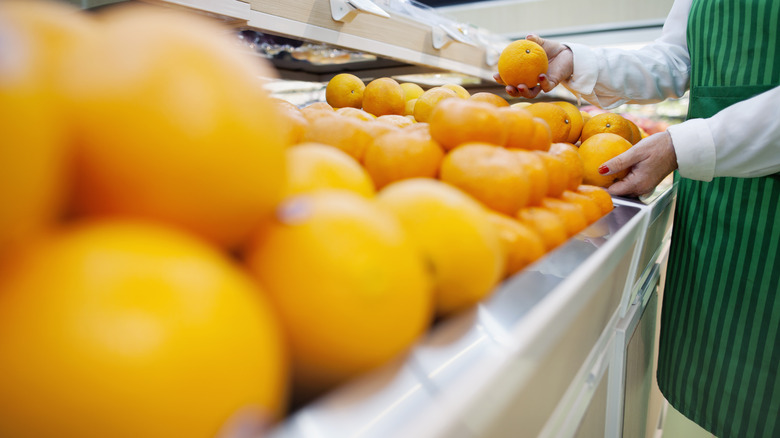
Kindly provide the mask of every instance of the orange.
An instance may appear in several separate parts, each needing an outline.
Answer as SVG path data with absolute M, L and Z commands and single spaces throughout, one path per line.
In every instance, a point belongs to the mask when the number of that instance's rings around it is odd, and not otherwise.
M 314 102 L 301 109 L 304 110 L 320 110 L 328 112 L 336 111 L 335 110 L 331 105 L 326 102 Z
M 600 133 L 592 136 L 582 142 L 578 151 L 582 160 L 584 169 L 583 178 L 583 183 L 589 185 L 594 185 L 602 187 L 607 187 L 620 179 L 625 177 L 628 173 L 628 169 L 622 171 L 611 175 L 603 175 L 599 174 L 598 169 L 607 161 L 625 152 L 632 146 L 630 142 L 624 138 L 616 134 L 608 133 Z
M 520 222 L 533 230 L 542 238 L 546 251 L 550 251 L 562 244 L 568 239 L 567 229 L 565 224 L 558 214 L 548 209 L 541 207 L 526 207 L 518 212 L 516 216 Z
M 582 160 L 578 152 L 578 148 L 572 144 L 566 143 L 554 143 L 550 148 L 549 153 L 559 157 L 563 160 L 566 174 L 566 182 L 565 187 L 569 190 L 575 190 L 582 182 L 584 170 Z
M 160 226 L 126 221 L 109 221 L 78 225 L 38 244 L 5 268 L 0 283 L 0 384 L 4 392 L 0 402 L 0 435 L 11 437 L 108 437 L 125 438 L 213 437 L 234 414 L 243 413 L 270 423 L 284 412 L 287 387 L 287 356 L 278 319 L 257 284 L 219 251 L 186 234 Z
M 290 198 L 280 205 L 275 218 L 251 243 L 246 256 L 248 267 L 263 285 L 279 314 L 290 344 L 294 382 L 308 395 L 313 396 L 359 374 L 379 366 L 402 353 L 430 326 L 433 302 L 431 280 L 420 252 L 397 218 L 374 202 L 346 191 L 321 192 Z
M 609 133 L 616 134 L 631 142 L 633 138 L 632 130 L 630 122 L 619 114 L 613 113 L 602 113 L 594 116 L 584 124 L 581 136 L 583 142 L 594 135 L 601 133 Z
M 420 85 L 414 83 L 407 82 L 403 83 L 399 83 L 404 92 L 404 98 L 407 102 L 411 100 L 416 99 L 422 95 L 424 91 Z
M 387 133 L 399 130 L 400 128 L 393 124 L 381 121 L 376 121 L 368 123 L 364 124 L 365 129 L 372 138 L 375 139 Z
M 587 224 L 591 224 L 597 221 L 603 214 L 600 206 L 590 197 L 567 189 L 561 196 L 561 200 L 571 203 L 574 203 L 579 205 L 584 213 Z
M 553 143 L 568 141 L 571 126 L 568 121 L 568 115 L 567 111 L 557 105 L 546 102 L 539 102 L 525 107 L 534 117 L 538 117 L 546 121 L 551 131 Z
M 528 106 L 532 104 L 534 102 L 528 101 L 520 101 L 522 102 L 517 102 L 510 105 L 513 108 L 517 108 L 526 109 L 527 107 Z
M 335 114 L 346 117 L 351 117 L 359 120 L 366 121 L 373 121 L 377 117 L 361 109 L 350 107 L 343 107 L 335 110 Z
M 364 167 L 377 187 L 380 188 L 394 181 L 417 177 L 436 177 L 444 155 L 444 151 L 439 144 L 432 140 L 429 134 L 419 131 L 399 130 L 377 138 L 368 146 L 364 159 Z
M 300 113 L 300 109 L 294 104 L 284 99 L 276 97 L 271 97 L 271 101 L 275 104 L 278 111 Z
M 384 77 L 373 80 L 367 85 L 363 95 L 363 109 L 367 112 L 377 116 L 392 114 L 403 115 L 405 110 L 406 101 L 404 95 L 404 91 L 398 82 L 391 78 Z
M 458 99 L 448 99 L 439 103 L 433 110 L 428 121 L 431 135 L 435 141 L 439 142 L 446 150 L 450 150 L 461 144 L 471 142 L 483 142 L 501 146 L 507 141 L 508 127 L 496 108 L 487 103 Z
M 629 124 L 630 130 L 631 128 L 632 137 L 630 141 L 633 145 L 639 142 L 643 137 L 641 132 L 639 128 L 633 121 L 626 119 Z
M 417 131 L 422 132 L 428 135 L 430 135 L 430 133 L 429 124 L 424 122 L 417 122 L 404 128 L 402 128 L 406 131 Z
M 61 65 L 75 48 L 94 37 L 95 23 L 74 7 L 57 2 L 6 1 L 0 3 L 0 41 L 6 42 L 0 52 L 0 159 L 0 255 L 54 226 L 61 215 L 69 189 L 67 176 L 69 152 L 66 131 L 67 119 L 72 112 L 61 100 Z
M 350 117 L 336 117 L 322 117 L 311 121 L 307 130 L 303 137 L 302 141 L 321 143 L 337 147 L 359 161 L 362 161 L 366 146 L 372 141 L 372 136 L 368 128 L 373 122 L 367 122 Z
M 580 113 L 582 115 L 583 121 L 583 125 L 592 117 L 590 113 L 581 110 Z
M 400 115 L 384 115 L 376 118 L 376 121 L 390 124 L 399 128 L 403 128 L 414 124 L 413 120 L 407 117 Z
M 580 185 L 575 192 L 582 194 L 591 198 L 601 210 L 602 215 L 605 215 L 614 209 L 614 205 L 611 196 L 604 188 L 591 185 Z
M 417 101 L 416 97 L 415 99 L 406 100 L 404 112 L 404 116 L 409 116 L 414 117 L 414 109 Z
M 555 198 L 545 198 L 542 202 L 541 206 L 558 214 L 564 223 L 568 237 L 570 237 L 578 233 L 586 228 L 588 224 L 585 214 L 582 208 L 578 203 L 574 203 Z
M 537 156 L 541 158 L 547 171 L 548 180 L 547 191 L 547 196 L 555 198 L 559 197 L 567 187 L 569 181 L 569 177 L 566 170 L 566 164 L 563 158 L 548 152 L 534 151 Z
M 536 129 L 536 125 L 530 112 L 520 108 L 507 107 L 509 108 L 499 108 L 498 114 L 505 122 L 507 133 L 507 138 L 503 146 L 512 149 L 528 149 L 532 138 Z
M 284 192 L 284 197 L 325 189 L 342 189 L 349 190 L 366 197 L 372 197 L 375 192 L 373 182 L 364 168 L 352 157 L 336 147 L 315 143 L 303 143 L 290 148 L 286 151 L 287 159 L 287 179 Z
M 547 72 L 548 66 L 548 58 L 543 48 L 535 42 L 528 40 L 515 40 L 505 47 L 499 57 L 497 66 L 498 72 L 503 82 L 508 85 L 517 86 L 521 84 L 525 84 L 530 88 L 538 84 L 538 79 L 539 75 Z
M 544 120 L 538 117 L 534 117 L 535 128 L 533 133 L 529 140 L 526 148 L 531 150 L 548 151 L 552 143 L 552 133 L 548 123 Z
M 529 193 L 528 205 L 535 206 L 540 205 L 542 199 L 546 197 L 548 193 L 549 181 L 549 177 L 547 168 L 544 163 L 543 159 L 537 154 L 531 151 L 519 150 L 512 150 L 518 158 L 523 170 L 526 174 L 529 182 Z
M 543 240 L 538 233 L 527 226 L 522 224 L 516 219 L 494 212 L 489 212 L 488 217 L 497 230 L 501 241 L 507 255 L 507 261 L 504 276 L 508 277 L 520 271 L 530 264 L 542 257 L 546 251 Z
M 510 150 L 484 143 L 467 143 L 449 152 L 442 162 L 439 175 L 442 181 L 457 187 L 475 198 L 491 209 L 509 215 L 513 215 L 521 208 L 527 205 L 530 197 L 530 184 L 528 176 L 524 170 L 519 158 Z
M 326 102 L 334 108 L 352 107 L 357 109 L 362 108 L 363 102 L 363 94 L 366 87 L 363 81 L 358 77 L 352 74 L 346 73 L 341 73 L 331 78 L 326 87 Z
M 505 262 L 505 255 L 496 229 L 490 222 L 486 209 L 469 196 L 454 187 L 433 179 L 419 178 L 396 182 L 379 191 L 376 201 L 383 207 L 396 214 L 423 254 L 431 268 L 433 277 L 435 310 L 438 315 L 448 315 L 471 307 L 490 294 L 502 278 Z
M 584 123 L 581 112 L 576 105 L 566 101 L 557 101 L 551 103 L 565 110 L 567 114 L 567 122 L 570 126 L 569 134 L 567 139 L 565 142 L 573 144 L 579 140 Z
M 330 116 L 335 115 L 335 109 L 325 102 L 316 102 L 303 107 L 301 110 L 302 115 L 310 122 L 317 118 L 325 116 Z
M 247 49 L 238 49 L 224 27 L 203 17 L 133 4 L 128 6 L 112 8 L 102 15 L 100 38 L 93 39 L 70 57 L 64 70 L 77 119 L 76 125 L 78 150 L 76 203 L 79 211 L 91 215 L 140 217 L 176 225 L 226 247 L 234 247 L 244 240 L 259 221 L 269 215 L 280 198 L 285 166 L 284 162 L 285 134 L 275 105 L 263 88 L 261 77 L 273 77 L 275 72 L 269 63 L 261 62 Z
M 470 97 L 470 93 L 462 86 L 458 84 L 454 84 L 450 83 L 449 84 L 445 84 L 441 87 L 446 88 L 451 90 L 455 92 L 457 96 L 463 99 L 467 99 Z
M 449 89 L 441 87 L 434 87 L 425 91 L 415 102 L 413 115 L 417 122 L 428 122 L 431 114 L 435 106 L 444 99 L 457 97 L 456 93 Z
M 297 107 L 288 102 L 292 109 L 284 105 L 277 105 L 278 114 L 280 119 L 280 129 L 284 132 L 285 144 L 292 145 L 299 143 L 302 139 L 305 132 L 308 129 L 309 121 Z
M 483 102 L 488 103 L 496 107 L 509 107 L 509 103 L 504 98 L 493 93 L 487 92 L 478 92 L 468 97 L 469 100 Z

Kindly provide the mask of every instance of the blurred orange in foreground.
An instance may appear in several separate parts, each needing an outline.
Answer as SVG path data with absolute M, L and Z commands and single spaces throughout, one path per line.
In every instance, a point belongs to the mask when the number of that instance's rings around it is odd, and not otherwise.
M 279 200 L 284 173 L 285 134 L 275 113 L 277 106 L 267 95 L 258 76 L 274 76 L 273 69 L 233 44 L 224 28 L 205 18 L 132 5 L 112 8 L 101 18 L 100 38 L 93 39 L 71 57 L 66 73 L 75 113 L 79 115 L 78 131 L 77 204 L 81 212 L 94 215 L 150 218 L 185 228 L 223 246 L 232 247 L 243 241 Z
M 349 190 L 366 197 L 372 197 L 375 193 L 374 184 L 365 169 L 352 157 L 335 147 L 317 143 L 302 143 L 291 147 L 286 151 L 287 159 L 287 179 L 284 192 L 285 197 L 326 189 L 340 189 Z
M 90 39 L 93 23 L 76 9 L 64 4 L 26 1 L 0 1 L 0 37 L 3 47 L 0 51 L 0 164 L 0 253 L 20 244 L 52 225 L 60 215 L 67 189 L 66 174 L 68 155 L 65 121 L 70 113 L 59 97 L 61 61 L 79 44 Z
M 0 436 L 20 438 L 66 437 L 163 438 L 178 436 L 213 438 L 232 416 L 240 412 L 270 423 L 282 414 L 286 399 L 287 363 L 279 326 L 258 286 L 221 253 L 183 233 L 154 225 L 126 222 L 105 222 L 79 225 L 33 247 L 7 265 L 0 277 L 0 358 Z
M 289 340 L 293 362 L 294 381 L 298 392 L 310 397 L 361 373 L 385 363 L 404 351 L 428 328 L 432 314 L 431 284 L 422 256 L 395 216 L 369 200 L 347 191 L 323 191 L 291 198 L 280 205 L 275 220 L 263 229 L 247 250 L 247 264 L 266 290 L 277 308 Z
M 416 178 L 397 182 L 389 185 L 380 191 L 377 196 L 378 203 L 396 214 L 430 265 L 434 280 L 436 313 L 443 316 L 469 308 L 488 295 L 500 281 L 504 271 L 505 257 L 497 231 L 488 218 L 486 209 L 472 198 L 454 187 L 433 179 Z

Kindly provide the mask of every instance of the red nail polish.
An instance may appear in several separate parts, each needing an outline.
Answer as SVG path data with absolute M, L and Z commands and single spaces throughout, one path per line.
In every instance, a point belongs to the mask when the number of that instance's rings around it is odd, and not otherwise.
M 546 76 L 542 75 L 539 75 L 538 77 L 538 81 L 540 82 L 544 82 L 542 81 L 546 80 Z
M 599 174 L 603 175 L 609 172 L 609 170 L 607 166 L 603 166 L 603 165 L 598 168 L 598 170 Z

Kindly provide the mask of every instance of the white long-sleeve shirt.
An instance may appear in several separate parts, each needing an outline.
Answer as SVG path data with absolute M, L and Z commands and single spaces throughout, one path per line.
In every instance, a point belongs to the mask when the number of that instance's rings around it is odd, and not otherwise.
M 662 36 L 651 44 L 637 50 L 594 48 L 578 44 L 568 44 L 574 55 L 574 75 L 562 84 L 576 95 L 593 104 L 605 108 L 613 108 L 625 103 L 651 103 L 682 96 L 689 86 L 691 66 L 686 39 L 686 29 L 692 0 L 676 0 L 672 7 L 663 28 Z M 708 181 L 720 176 L 757 177 L 780 172 L 780 86 L 721 110 L 711 118 L 689 120 L 668 129 L 674 145 L 680 175 L 687 178 Z

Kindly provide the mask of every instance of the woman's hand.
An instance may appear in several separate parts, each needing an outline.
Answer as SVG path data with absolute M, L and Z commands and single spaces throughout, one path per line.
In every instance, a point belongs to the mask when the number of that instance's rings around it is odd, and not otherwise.
M 547 73 L 539 76 L 539 85 L 535 85 L 531 88 L 526 84 L 519 84 L 515 86 L 504 84 L 498 73 L 494 74 L 494 79 L 499 83 L 506 86 L 506 91 L 510 96 L 517 97 L 534 98 L 542 91 L 548 92 L 557 86 L 560 82 L 569 78 L 573 72 L 573 55 L 571 49 L 564 45 L 557 42 L 543 39 L 536 35 L 529 35 L 525 38 L 540 45 L 545 51 L 549 61 L 549 65 Z
M 634 196 L 639 196 L 650 192 L 670 173 L 678 168 L 676 156 L 671 137 L 667 131 L 653 135 L 642 140 L 625 152 L 605 162 L 599 169 L 599 173 L 606 175 L 613 174 L 629 168 L 630 170 L 627 176 L 611 185 L 608 190 L 611 195 Z

